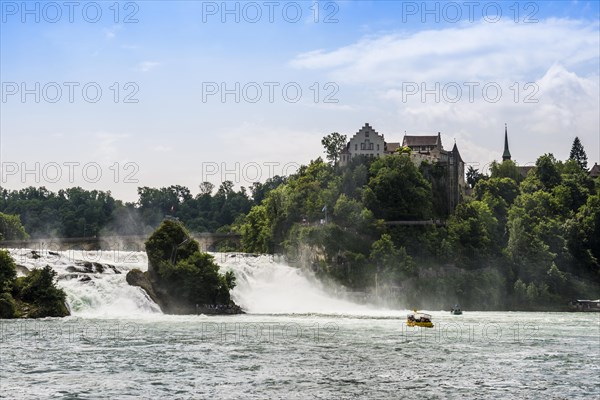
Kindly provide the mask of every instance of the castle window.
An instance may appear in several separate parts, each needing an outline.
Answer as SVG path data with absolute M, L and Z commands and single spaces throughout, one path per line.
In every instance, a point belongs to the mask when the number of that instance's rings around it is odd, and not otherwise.
M 358 146 L 359 145 L 355 144 L 355 151 L 358 150 Z
M 361 143 L 361 150 L 365 150 L 365 143 Z
M 378 143 L 377 145 L 377 149 L 379 152 L 380 148 L 380 146 Z

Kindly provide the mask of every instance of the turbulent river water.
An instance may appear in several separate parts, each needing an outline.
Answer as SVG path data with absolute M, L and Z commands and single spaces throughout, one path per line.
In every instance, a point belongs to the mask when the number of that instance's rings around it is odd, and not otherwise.
M 10 250 L 17 263 L 28 269 L 50 265 L 58 272 L 59 284 L 66 292 L 73 316 L 61 319 L 0 320 L 0 399 L 63 399 L 269 399 L 397 399 L 401 398 L 550 399 L 600 398 L 600 314 L 495 312 L 466 312 L 461 316 L 452 316 L 446 311 L 432 311 L 434 329 L 409 328 L 403 323 L 407 310 L 376 309 L 337 298 L 306 274 L 266 256 L 255 257 L 237 254 L 214 254 L 222 269 L 235 271 L 238 283 L 232 295 L 248 314 L 229 316 L 167 316 L 138 288 L 128 286 L 124 276 L 131 268 L 147 269 L 145 253 L 68 251 L 55 254 L 40 252 L 41 258 L 34 259 L 29 250 Z

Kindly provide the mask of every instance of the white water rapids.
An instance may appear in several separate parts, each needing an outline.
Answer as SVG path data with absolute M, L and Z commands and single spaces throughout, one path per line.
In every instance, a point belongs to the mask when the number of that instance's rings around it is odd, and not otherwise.
M 50 265 L 57 273 L 58 285 L 67 293 L 67 302 L 74 316 L 89 317 L 133 317 L 161 312 L 159 308 L 146 294 L 142 289 L 130 286 L 126 281 L 126 274 L 133 268 L 147 271 L 147 258 L 145 252 L 93 251 L 74 250 L 57 252 L 39 251 L 34 255 L 30 249 L 14 249 L 10 251 L 17 264 L 30 270 Z M 215 260 L 221 267 L 221 273 L 232 269 L 237 279 L 237 285 L 232 294 L 232 299 L 248 313 L 259 314 L 349 314 L 372 315 L 381 312 L 368 307 L 337 298 L 327 292 L 325 288 L 306 272 L 277 261 L 271 256 L 264 255 L 260 256 L 229 253 L 214 253 Z M 24 268 L 19 268 L 21 274 L 25 273 Z
M 544 398 L 551 399 L 600 398 L 600 387 L 596 378 L 600 371 L 599 314 L 579 313 L 466 312 L 456 317 L 445 311 L 433 311 L 435 329 L 409 328 L 403 323 L 403 310 L 376 310 L 336 298 L 307 273 L 265 256 L 214 254 L 223 271 L 234 270 L 238 284 L 231 296 L 248 314 L 207 316 L 199 315 L 176 316 L 163 314 L 141 289 L 127 285 L 125 275 L 131 268 L 148 269 L 145 253 L 68 251 L 53 254 L 41 252 L 36 260 L 30 250 L 10 250 L 17 263 L 28 269 L 50 265 L 58 274 L 58 285 L 66 291 L 72 317 L 31 320 L 0 320 L 0 398 L 15 399 L 67 398 L 96 399 L 196 399 L 333 398 L 337 399 L 454 398 L 503 399 Z

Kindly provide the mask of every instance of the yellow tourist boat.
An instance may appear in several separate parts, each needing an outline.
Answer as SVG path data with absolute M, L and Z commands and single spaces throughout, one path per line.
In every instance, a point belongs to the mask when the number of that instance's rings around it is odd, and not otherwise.
M 433 328 L 434 326 L 431 320 L 432 319 L 431 315 L 423 313 L 417 313 L 415 309 L 415 313 L 410 313 L 407 317 L 407 326 L 412 327 L 416 327 Z

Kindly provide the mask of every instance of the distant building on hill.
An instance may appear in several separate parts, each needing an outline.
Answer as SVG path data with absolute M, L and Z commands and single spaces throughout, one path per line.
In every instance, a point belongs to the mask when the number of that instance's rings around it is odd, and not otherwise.
M 373 158 L 383 156 L 385 151 L 385 143 L 384 136 L 375 131 L 367 122 L 348 142 L 345 150 L 340 155 L 340 164 L 345 165 L 355 156 L 361 155 Z
M 509 149 L 508 140 L 507 129 L 507 125 L 505 122 L 505 134 L 504 147 L 504 151 L 502 156 L 502 160 L 504 161 L 511 160 L 511 155 Z
M 448 203 L 448 212 L 452 212 L 461 200 L 466 187 L 464 162 L 455 142 L 452 149 L 448 151 L 443 148 L 440 131 L 437 135 L 429 136 L 423 136 L 405 135 L 402 143 L 402 147 L 409 147 L 411 150 L 410 157 L 417 166 L 424 162 L 440 166 L 444 166 L 446 170 L 445 178 L 447 182 L 446 186 Z
M 594 179 L 600 176 L 600 164 L 599 166 L 596 162 L 589 172 L 589 176 L 593 179 Z
M 507 125 L 505 122 L 505 131 L 504 146 L 504 150 L 502 156 L 503 163 L 505 161 L 512 161 L 511 153 L 510 153 L 508 141 Z M 536 167 L 533 165 L 525 166 L 521 166 L 517 165 L 517 169 L 521 177 L 524 178 L 526 177 L 530 170 L 534 169 Z
M 407 147 L 411 148 L 410 158 L 417 167 L 423 162 L 444 167 L 446 174 L 441 178 L 445 181 L 445 185 L 433 185 L 447 191 L 448 212 L 451 212 L 461 200 L 466 186 L 465 177 L 464 163 L 455 142 L 452 150 L 444 150 L 440 133 L 432 136 L 422 135 L 405 135 L 402 142 L 386 142 L 384 136 L 373 129 L 367 122 L 357 133 L 353 135 L 340 155 L 340 165 L 347 165 L 352 158 L 360 155 L 375 158 L 396 153 L 400 148 Z

